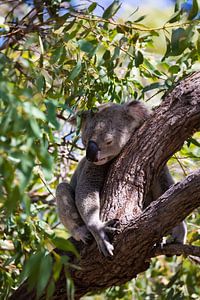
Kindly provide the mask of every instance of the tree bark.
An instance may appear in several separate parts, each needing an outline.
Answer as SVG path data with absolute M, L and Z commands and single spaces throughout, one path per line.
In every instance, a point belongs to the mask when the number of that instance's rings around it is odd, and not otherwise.
M 161 105 L 157 108 L 149 119 L 135 132 L 123 151 L 111 167 L 102 192 L 102 216 L 103 220 L 114 219 L 119 219 L 120 225 L 120 232 L 114 236 L 113 243 L 115 248 L 113 257 L 109 259 L 102 256 L 98 251 L 95 242 L 84 247 L 81 243 L 76 244 L 81 256 L 80 260 L 71 256 L 71 261 L 82 269 L 71 269 L 70 272 L 75 285 L 75 296 L 77 300 L 88 291 L 95 291 L 115 285 L 119 285 L 128 281 L 147 269 L 150 263 L 150 258 L 164 253 L 160 250 L 154 251 L 156 243 L 169 231 L 200 205 L 200 170 L 190 175 L 183 181 L 174 185 L 158 199 L 150 204 L 144 211 L 142 209 L 145 205 L 146 197 L 155 178 L 171 156 L 182 147 L 183 143 L 196 131 L 200 128 L 200 72 L 196 72 L 179 82 L 174 89 L 166 95 Z M 67 299 L 65 285 L 65 276 L 63 271 L 57 283 L 54 299 Z M 18 299 L 22 300 L 28 297 L 34 300 L 34 292 L 27 292 L 27 284 L 23 284 L 10 299 Z M 175 249 L 169 248 L 169 254 L 174 253 Z M 190 253 L 191 249 L 187 248 L 185 251 L 186 255 Z M 184 252 L 178 247 L 177 254 Z M 198 250 L 194 250 L 195 255 L 199 254 Z

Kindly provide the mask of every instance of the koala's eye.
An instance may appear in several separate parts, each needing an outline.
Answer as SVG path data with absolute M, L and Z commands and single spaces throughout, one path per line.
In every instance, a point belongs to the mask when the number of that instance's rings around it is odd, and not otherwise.
M 106 141 L 106 145 L 111 145 L 113 141 L 112 139 L 107 139 Z

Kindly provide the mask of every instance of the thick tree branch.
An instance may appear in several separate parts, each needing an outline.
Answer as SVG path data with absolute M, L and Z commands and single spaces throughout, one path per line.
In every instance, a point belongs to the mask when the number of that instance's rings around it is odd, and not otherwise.
M 72 257 L 71 261 L 79 266 L 80 270 L 70 270 L 76 289 L 76 298 L 78 299 L 88 291 L 94 291 L 114 285 L 119 285 L 135 277 L 149 267 L 149 261 L 156 243 L 176 225 L 200 205 L 200 171 L 195 172 L 179 183 L 173 186 L 157 200 L 153 202 L 143 211 L 152 183 L 167 161 L 200 126 L 200 72 L 196 72 L 179 83 L 165 98 L 161 105 L 147 121 L 134 135 L 121 154 L 111 167 L 102 192 L 102 216 L 104 220 L 116 218 L 120 219 L 120 233 L 113 238 L 115 249 L 113 258 L 107 259 L 100 254 L 94 242 L 86 247 L 79 243 L 77 247 L 81 255 L 81 260 Z M 64 271 L 57 283 L 55 299 L 66 299 Z M 22 300 L 28 297 L 34 300 L 34 293 L 28 293 L 26 283 L 14 294 L 13 299 L 18 297 Z

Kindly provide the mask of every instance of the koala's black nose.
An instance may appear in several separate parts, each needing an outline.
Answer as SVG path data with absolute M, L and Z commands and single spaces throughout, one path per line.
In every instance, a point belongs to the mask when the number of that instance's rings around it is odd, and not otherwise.
M 95 142 L 91 140 L 90 142 L 89 140 L 86 151 L 86 156 L 87 160 L 91 161 L 92 162 L 98 161 L 98 154 L 99 150 L 100 150 L 98 146 Z

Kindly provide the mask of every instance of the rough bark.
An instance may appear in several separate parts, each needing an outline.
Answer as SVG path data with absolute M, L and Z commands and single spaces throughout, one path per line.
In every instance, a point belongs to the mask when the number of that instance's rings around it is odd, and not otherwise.
M 140 129 L 134 135 L 121 154 L 111 167 L 102 194 L 102 216 L 105 220 L 116 218 L 120 220 L 120 232 L 114 236 L 113 242 L 115 247 L 114 256 L 109 259 L 103 257 L 98 251 L 94 242 L 89 245 L 76 244 L 81 253 L 81 259 L 71 258 L 72 262 L 79 265 L 80 270 L 70 270 L 75 284 L 77 300 L 88 291 L 94 291 L 114 285 L 119 285 L 135 277 L 149 267 L 150 257 L 162 254 L 162 250 L 155 252 L 154 245 L 172 228 L 200 205 L 200 171 L 191 174 L 183 181 L 171 187 L 168 191 L 142 211 L 143 206 L 152 183 L 156 176 L 168 160 L 183 144 L 192 134 L 200 128 L 200 72 L 196 72 L 183 80 L 171 91 L 165 97 L 162 103 Z M 65 276 L 63 272 L 57 284 L 54 299 L 67 299 L 65 287 Z M 16 291 L 11 299 L 15 299 L 18 297 L 22 300 L 28 297 L 34 300 L 34 292 L 28 293 L 26 283 Z M 169 249 L 169 254 L 174 253 L 175 249 Z M 198 255 L 199 251 L 193 250 L 194 255 Z M 186 255 L 192 250 L 187 247 Z M 178 247 L 177 254 L 181 253 Z

